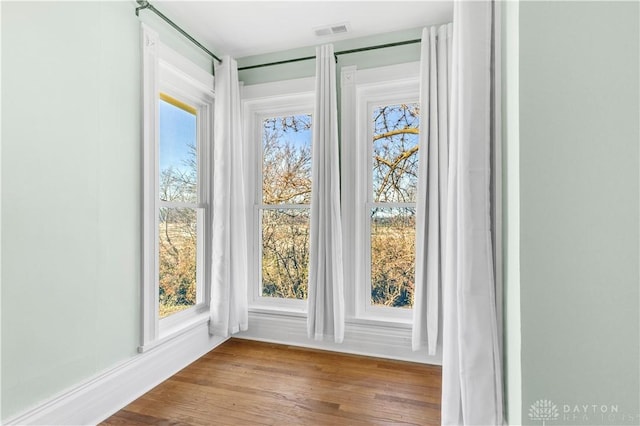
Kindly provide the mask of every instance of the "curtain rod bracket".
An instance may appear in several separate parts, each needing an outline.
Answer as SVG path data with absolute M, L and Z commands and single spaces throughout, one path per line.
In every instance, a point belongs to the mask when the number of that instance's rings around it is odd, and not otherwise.
M 139 11 L 147 8 L 150 6 L 149 2 L 145 0 L 136 0 L 137 2 L 140 6 L 135 9 L 135 13 L 139 18 Z

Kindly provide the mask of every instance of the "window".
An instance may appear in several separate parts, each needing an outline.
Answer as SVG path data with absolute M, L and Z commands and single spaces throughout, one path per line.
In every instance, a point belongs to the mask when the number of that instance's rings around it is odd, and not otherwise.
M 206 263 L 210 230 L 206 220 L 210 215 L 210 167 L 209 160 L 213 111 L 213 81 L 211 76 L 159 42 L 157 34 L 143 26 L 144 175 L 144 221 L 143 320 L 144 326 L 143 340 L 140 350 L 145 350 L 197 321 L 205 321 L 208 297 L 205 283 L 210 278 Z
M 419 89 L 417 64 L 402 64 L 388 67 L 358 71 L 353 67 L 343 67 L 342 138 L 342 173 L 344 225 L 347 229 L 352 222 L 354 230 L 345 232 L 345 284 L 352 276 L 355 283 L 352 317 L 359 319 L 410 323 L 415 277 L 415 223 L 418 162 L 418 142 L 420 127 Z
M 371 128 L 370 146 L 371 158 L 370 200 L 367 204 L 368 221 L 370 238 L 369 253 L 371 298 L 370 303 L 375 306 L 410 308 L 413 302 L 415 259 L 415 200 L 417 183 L 418 141 L 420 110 L 418 103 L 408 101 L 401 103 L 374 105 L 369 124 Z
M 197 109 L 164 93 L 159 93 L 159 130 L 158 217 L 159 222 L 158 237 L 158 277 L 159 317 L 162 319 L 201 303 L 203 294 L 203 243 L 204 207 L 200 206 L 201 196 L 198 192 L 199 184 L 197 122 L 198 118 Z
M 295 81 L 245 87 L 243 96 L 246 122 L 246 135 L 255 166 L 251 177 L 254 210 L 249 227 L 254 243 L 251 273 L 250 303 L 251 309 L 284 309 L 302 312 L 306 310 L 310 240 L 311 165 L 312 141 L 313 80 L 304 79 Z
M 309 238 L 311 183 L 311 114 L 290 114 L 292 115 L 263 118 L 262 123 L 262 178 L 261 201 L 258 205 L 261 229 L 261 240 L 259 246 L 261 250 L 261 281 L 260 293 L 261 297 L 307 300 L 307 288 L 309 257 Z

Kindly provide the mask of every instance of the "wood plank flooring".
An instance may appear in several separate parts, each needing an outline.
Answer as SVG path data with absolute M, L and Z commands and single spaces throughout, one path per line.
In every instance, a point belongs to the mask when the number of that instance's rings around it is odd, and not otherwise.
M 440 425 L 441 367 L 351 355 L 238 339 L 230 339 L 106 420 L 103 425 L 347 425 L 386 425 L 391 424 Z

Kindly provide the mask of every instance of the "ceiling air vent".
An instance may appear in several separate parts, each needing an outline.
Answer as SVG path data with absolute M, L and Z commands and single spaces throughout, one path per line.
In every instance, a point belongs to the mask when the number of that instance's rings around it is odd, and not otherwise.
M 332 26 L 331 28 L 331 32 L 334 34 L 340 33 L 344 33 L 348 31 L 347 26 L 343 24 L 343 25 Z
M 341 23 L 339 24 L 334 24 L 316 28 L 314 30 L 315 36 L 326 36 L 347 33 L 349 29 L 348 23 Z

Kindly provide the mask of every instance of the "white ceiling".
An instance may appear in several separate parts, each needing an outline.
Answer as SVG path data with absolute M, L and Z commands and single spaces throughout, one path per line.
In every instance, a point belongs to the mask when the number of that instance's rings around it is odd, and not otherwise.
M 235 57 L 242 57 L 378 34 L 448 22 L 452 20 L 453 1 L 175 1 L 150 1 L 153 5 L 215 53 L 225 53 Z M 347 22 L 351 30 L 345 34 L 320 37 L 315 35 L 314 30 L 318 27 Z

